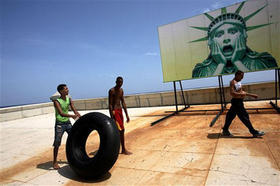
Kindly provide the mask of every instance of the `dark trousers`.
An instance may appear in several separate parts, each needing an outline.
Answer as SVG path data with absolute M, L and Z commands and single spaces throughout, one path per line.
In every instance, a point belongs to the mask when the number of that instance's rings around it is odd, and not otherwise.
M 253 127 L 250 121 L 249 116 L 245 108 L 244 109 L 243 99 L 233 98 L 232 97 L 231 103 L 231 107 L 229 111 L 227 112 L 225 124 L 223 128 L 223 130 L 228 131 L 229 129 L 230 124 L 231 126 L 232 121 L 236 116 L 236 114 L 239 118 L 248 129 L 249 129 L 250 133 L 254 134 L 256 131 Z

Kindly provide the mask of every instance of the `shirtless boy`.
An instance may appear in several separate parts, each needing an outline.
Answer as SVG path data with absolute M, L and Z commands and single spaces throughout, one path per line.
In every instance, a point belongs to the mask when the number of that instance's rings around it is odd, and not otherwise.
M 243 91 L 242 87 L 241 82 L 244 76 L 243 72 L 238 70 L 235 74 L 235 75 L 234 79 L 230 82 L 230 93 L 232 97 L 231 102 L 231 107 L 229 111 L 227 112 L 226 119 L 222 134 L 225 136 L 232 136 L 232 135 L 229 131 L 229 127 L 232 121 L 236 116 L 236 114 L 243 123 L 249 130 L 253 137 L 257 137 L 262 136 L 265 134 L 264 132 L 255 130 L 250 121 L 249 116 L 245 108 L 244 109 L 243 99 L 247 96 L 253 97 L 254 99 L 258 98 L 259 97 L 255 94 L 248 93 L 244 91 Z
M 118 128 L 120 133 L 120 137 L 122 149 L 121 153 L 126 155 L 133 154 L 125 148 L 124 131 L 125 131 L 124 126 L 124 121 L 122 112 L 122 108 L 123 108 L 126 115 L 127 122 L 131 121 L 130 120 L 127 110 L 123 95 L 124 95 L 123 89 L 121 87 L 123 83 L 123 78 L 121 77 L 117 77 L 115 87 L 111 88 L 109 91 L 109 110 L 111 118 L 114 119 L 116 124 Z

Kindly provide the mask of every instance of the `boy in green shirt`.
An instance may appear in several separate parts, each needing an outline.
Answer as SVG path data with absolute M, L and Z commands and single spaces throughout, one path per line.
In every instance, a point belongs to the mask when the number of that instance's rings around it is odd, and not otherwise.
M 71 99 L 68 96 L 69 91 L 67 85 L 65 84 L 62 84 L 58 85 L 57 90 L 60 94 L 59 98 L 53 101 L 54 103 L 56 120 L 55 125 L 55 137 L 53 145 L 54 146 L 53 155 L 53 168 L 55 169 L 59 169 L 60 167 L 58 164 L 57 160 L 58 150 L 61 143 L 61 140 L 63 135 L 65 131 L 69 134 L 70 131 L 72 127 L 72 125 L 69 118 L 73 118 L 74 120 L 79 119 L 80 115 L 76 110 Z M 74 115 L 70 114 L 68 114 L 69 108 L 69 104 L 71 108 L 71 109 L 74 113 Z

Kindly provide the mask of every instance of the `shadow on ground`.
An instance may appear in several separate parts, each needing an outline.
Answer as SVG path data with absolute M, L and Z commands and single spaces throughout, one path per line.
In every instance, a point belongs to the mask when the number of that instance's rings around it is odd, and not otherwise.
M 80 177 L 71 169 L 69 165 L 68 165 L 61 167 L 58 171 L 59 174 L 67 178 L 78 182 L 89 183 L 97 183 L 102 182 L 110 178 L 111 177 L 111 173 L 107 172 L 106 174 L 99 178 L 95 179 L 84 179 Z
M 48 170 L 54 170 L 53 167 L 53 161 L 49 161 L 47 162 L 38 164 L 36 167 L 41 169 Z M 65 161 L 58 161 L 58 164 L 66 164 L 69 162 Z
M 226 138 L 231 138 L 246 139 L 251 139 L 254 137 L 250 136 L 241 136 L 237 135 L 229 136 L 224 136 L 220 133 L 208 133 L 207 138 L 211 139 Z

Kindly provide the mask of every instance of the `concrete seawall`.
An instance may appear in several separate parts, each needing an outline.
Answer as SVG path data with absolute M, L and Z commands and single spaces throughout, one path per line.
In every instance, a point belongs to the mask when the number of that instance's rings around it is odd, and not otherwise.
M 53 102 L 37 104 L 4 108 L 0 108 L 0 121 L 6 121 L 29 117 L 43 114 L 54 113 Z M 130 95 L 124 97 L 128 108 L 135 107 L 143 107 L 162 106 L 166 106 L 175 105 L 174 94 L 171 90 L 171 92 L 165 92 L 145 94 Z M 198 104 L 215 104 L 220 103 L 219 88 L 215 87 L 215 88 L 196 89 L 190 90 L 185 90 L 184 93 L 185 97 L 191 105 Z M 247 85 L 243 85 L 244 91 L 255 93 L 259 95 L 259 100 L 273 100 L 275 97 L 275 86 L 274 82 L 269 82 L 265 83 L 260 83 Z M 83 110 L 108 109 L 108 98 L 95 98 L 93 99 L 88 99 L 74 100 L 74 104 L 77 110 Z M 229 87 L 225 87 L 225 92 L 226 102 L 230 101 L 229 91 Z M 183 101 L 180 90 L 177 94 L 178 104 L 183 104 Z M 246 98 L 247 100 L 251 100 L 251 98 Z

